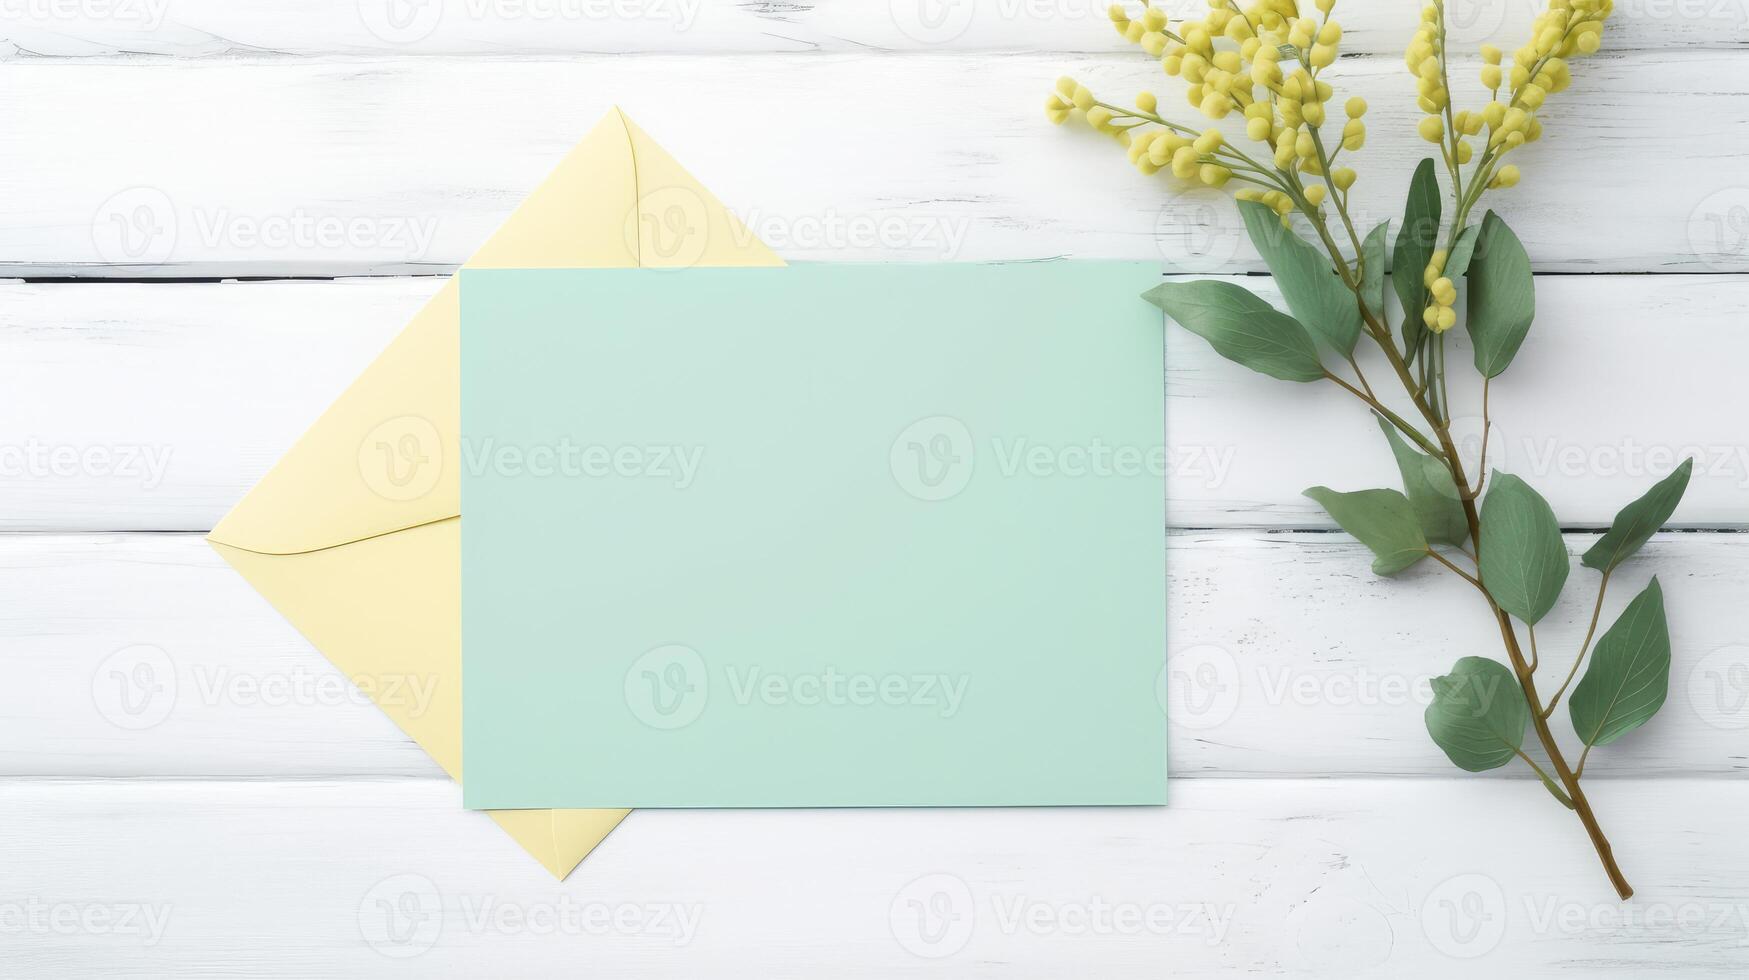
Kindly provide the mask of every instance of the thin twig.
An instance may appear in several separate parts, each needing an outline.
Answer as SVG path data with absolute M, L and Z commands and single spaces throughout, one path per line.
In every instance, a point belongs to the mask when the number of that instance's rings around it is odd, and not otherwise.
M 1588 651 L 1599 621 L 1601 609 L 1612 569 L 1604 571 L 1601 579 L 1593 612 L 1587 632 L 1578 655 L 1568 675 L 1551 699 L 1543 714 L 1544 719 L 1550 716 L 1564 693 L 1575 677 Z

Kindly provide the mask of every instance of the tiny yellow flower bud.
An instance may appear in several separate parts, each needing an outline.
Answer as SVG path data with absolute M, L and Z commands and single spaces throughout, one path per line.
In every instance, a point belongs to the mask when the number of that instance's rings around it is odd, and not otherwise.
M 1469 163 L 1473 156 L 1473 147 L 1469 142 L 1459 141 L 1456 147 L 1456 157 L 1459 164 L 1465 164 Z
M 1320 12 L 1328 16 L 1334 5 L 1334 0 L 1316 0 L 1316 5 Z
M 1366 131 L 1364 123 L 1358 119 L 1351 119 L 1344 125 L 1342 144 L 1343 148 L 1352 151 L 1357 151 L 1365 145 Z
M 1316 157 L 1316 145 L 1310 133 L 1302 130 L 1296 139 L 1295 146 L 1295 153 L 1300 159 L 1309 160 Z
M 1257 141 L 1266 141 L 1270 138 L 1272 127 L 1270 120 L 1258 117 L 1252 117 L 1247 123 L 1246 129 L 1248 138 Z
M 1315 208 L 1319 207 L 1325 199 L 1327 195 L 1327 191 L 1324 185 L 1318 184 L 1309 185 L 1305 190 L 1305 196 L 1308 202 Z
M 1147 30 L 1152 31 L 1161 31 L 1166 27 L 1168 19 L 1163 10 L 1157 7 L 1150 6 L 1145 11 L 1142 19 Z
M 1133 43 L 1138 43 L 1146 32 L 1144 25 L 1141 21 L 1130 21 L 1124 28 L 1123 33 L 1126 39 Z
M 1203 183 L 1214 188 L 1219 188 L 1225 185 L 1232 176 L 1232 172 L 1227 168 L 1213 164 L 1205 164 L 1200 168 L 1199 176 Z
M 1442 305 L 1451 305 L 1455 300 L 1456 295 L 1455 286 L 1451 279 L 1442 276 L 1431 284 L 1430 289 L 1437 301 Z
M 1322 125 L 1325 120 L 1324 107 L 1322 103 L 1314 102 L 1303 103 L 1301 110 L 1301 115 L 1305 122 L 1314 127 Z
M 1136 97 L 1135 101 L 1137 108 L 1144 112 L 1153 113 L 1157 108 L 1157 98 L 1153 93 L 1146 91 L 1141 91 Z
M 1084 85 L 1077 85 L 1071 97 L 1073 104 L 1084 111 L 1093 108 L 1094 99 L 1092 93 Z
M 1496 90 L 1500 87 L 1502 80 L 1502 71 L 1499 66 L 1490 64 L 1482 66 L 1480 74 L 1481 81 L 1484 87 L 1490 90 Z
M 1352 168 L 1340 167 L 1333 170 L 1331 176 L 1332 180 L 1338 189 L 1346 192 L 1350 189 L 1357 179 L 1356 173 Z
M 1358 95 L 1347 100 L 1345 107 L 1346 115 L 1351 119 L 1357 120 L 1364 116 L 1367 110 L 1368 106 L 1365 100 Z
M 1489 65 L 1498 65 L 1501 63 L 1502 53 L 1500 49 L 1494 45 L 1490 44 L 1483 44 L 1480 49 L 1484 62 Z
M 1094 106 L 1086 111 L 1086 117 L 1089 124 L 1098 129 L 1104 129 L 1111 122 L 1113 115 L 1110 110 L 1102 106 Z
M 1584 54 L 1592 54 L 1599 50 L 1601 39 L 1598 33 L 1589 33 L 1580 34 L 1576 40 L 1577 51 Z
M 1506 113 L 1506 106 L 1498 101 L 1492 101 L 1481 111 L 1485 122 L 1490 129 L 1497 129 L 1502 126 Z
M 1430 287 L 1442 276 L 1445 265 L 1449 257 L 1449 252 L 1443 248 L 1434 252 L 1428 264 L 1424 270 L 1424 285 Z
M 1420 135 L 1426 142 L 1437 143 L 1442 142 L 1444 134 L 1443 123 L 1439 116 L 1426 116 L 1421 120 L 1418 129 Z
M 1073 78 L 1065 75 L 1060 77 L 1057 81 L 1055 91 L 1065 100 L 1072 100 L 1078 87 L 1079 87 Z
M 1171 161 L 1171 165 L 1174 175 L 1187 180 L 1196 174 L 1198 167 L 1197 153 L 1192 146 L 1182 146 L 1174 153 Z
M 1424 310 L 1422 318 L 1425 325 L 1429 328 L 1438 332 L 1437 324 L 1438 322 L 1438 307 L 1434 306 L 1429 306 Z
M 1520 179 L 1520 172 L 1518 167 L 1514 165 L 1506 165 L 1500 169 L 1490 183 L 1490 187 L 1509 188 L 1517 184 Z
M 1317 33 L 1317 43 L 1334 47 L 1340 43 L 1343 33 L 1339 23 L 1327 20 Z
M 1337 49 L 1332 45 L 1316 44 L 1312 47 L 1309 57 L 1310 64 L 1316 68 L 1324 68 L 1333 64 L 1336 60 Z
M 1108 8 L 1108 16 L 1114 22 L 1125 22 L 1129 20 L 1127 13 L 1122 5 L 1118 3 L 1112 3 Z
M 1223 134 L 1218 129 L 1210 128 L 1205 130 L 1195 139 L 1194 146 L 1197 153 L 1204 156 L 1214 153 L 1224 142 Z
M 1450 329 L 1455 325 L 1456 319 L 1455 311 L 1450 305 L 1439 307 L 1436 316 L 1436 321 L 1432 328 L 1437 332 L 1442 333 Z
M 1053 95 L 1046 100 L 1045 110 L 1048 118 L 1052 123 L 1061 124 L 1068 118 L 1070 111 L 1069 105 L 1063 102 L 1059 96 Z

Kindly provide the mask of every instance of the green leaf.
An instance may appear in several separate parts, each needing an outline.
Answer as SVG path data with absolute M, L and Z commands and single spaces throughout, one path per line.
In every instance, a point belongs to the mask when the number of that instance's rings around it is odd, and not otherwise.
M 1535 312 L 1534 281 L 1528 256 L 1522 245 L 1503 220 L 1490 210 L 1483 220 L 1468 273 L 1469 293 L 1466 326 L 1473 342 L 1475 366 L 1486 378 L 1496 377 L 1507 368 L 1526 336 Z
M 1306 490 L 1305 495 L 1317 501 L 1343 529 L 1374 552 L 1373 572 L 1382 576 L 1391 576 L 1427 556 L 1427 544 L 1407 497 L 1395 490 L 1377 489 L 1343 493 L 1320 486 Z
M 1552 608 L 1569 574 L 1569 560 L 1555 516 L 1546 501 L 1519 477 L 1494 471 L 1480 514 L 1479 556 L 1481 580 L 1500 607 L 1528 624 L 1535 624 Z
M 1430 735 L 1456 766 L 1473 773 L 1505 766 L 1519 751 L 1530 712 L 1519 684 L 1509 669 L 1496 661 L 1479 657 L 1466 657 L 1457 661 L 1450 674 L 1432 680 L 1434 699 L 1425 710 L 1424 719 Z
M 1569 712 L 1574 728 L 1587 746 L 1607 745 L 1649 720 L 1666 700 L 1671 660 L 1671 650 L 1661 588 L 1655 577 L 1597 642 L 1589 667 L 1569 698 Z
M 1421 316 L 1426 304 L 1426 287 L 1422 279 L 1435 247 L 1442 219 L 1442 203 L 1433 160 L 1427 157 L 1418 166 L 1412 179 L 1402 225 L 1395 243 L 1392 265 L 1392 284 L 1404 310 L 1403 333 L 1405 348 L 1412 360 L 1426 329 Z
M 1692 457 L 1680 464 L 1674 472 L 1651 488 L 1648 492 L 1622 509 L 1616 516 L 1610 528 L 1581 558 L 1582 565 L 1608 573 L 1633 554 L 1669 519 L 1682 497 L 1690 478 L 1693 462 Z
M 1385 284 L 1387 269 L 1387 253 L 1390 221 L 1387 219 L 1369 232 L 1362 244 L 1363 270 L 1362 296 L 1369 307 L 1382 321 L 1385 315 Z
M 1323 380 L 1324 372 L 1311 337 L 1297 320 L 1280 312 L 1242 287 L 1220 280 L 1200 280 L 1187 282 L 1160 284 L 1142 295 L 1193 333 L 1204 338 L 1222 356 L 1270 376 L 1289 381 L 1306 382 Z
M 1462 546 L 1468 537 L 1468 522 L 1449 469 L 1440 461 L 1409 446 L 1387 419 L 1374 415 L 1389 442 L 1403 481 L 1406 496 L 1428 541 Z
M 1361 318 L 1355 295 L 1337 274 L 1329 258 L 1282 224 L 1281 219 L 1271 208 L 1257 202 L 1241 201 L 1238 205 L 1251 240 L 1266 262 L 1293 316 L 1336 351 L 1346 356 L 1352 353 L 1360 336 Z
M 1455 282 L 1466 274 L 1471 264 L 1475 248 L 1482 226 L 1478 224 L 1467 227 L 1459 234 L 1450 252 L 1442 274 Z

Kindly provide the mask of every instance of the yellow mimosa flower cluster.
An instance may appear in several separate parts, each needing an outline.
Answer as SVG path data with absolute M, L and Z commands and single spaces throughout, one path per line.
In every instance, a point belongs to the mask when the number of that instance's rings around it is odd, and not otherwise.
M 1510 69 L 1503 66 L 1503 51 L 1492 45 L 1483 45 L 1480 79 L 1491 100 L 1478 111 L 1454 110 L 1450 97 L 1443 0 L 1436 0 L 1422 9 L 1420 24 L 1405 53 L 1406 66 L 1417 77 L 1419 106 L 1425 114 L 1418 127 L 1422 138 L 1441 147 L 1448 168 L 1454 175 L 1475 156 L 1476 148 L 1469 140 L 1486 132 L 1483 160 L 1476 177 L 1492 188 L 1511 187 L 1519 181 L 1518 167 L 1499 163 L 1504 154 L 1540 138 L 1542 129 L 1537 113 L 1549 95 L 1566 89 L 1571 81 L 1569 59 L 1599 50 L 1604 23 L 1613 11 L 1613 0 L 1553 0 L 1533 23 L 1530 42 L 1515 51 Z
M 1146 175 L 1166 170 L 1175 176 L 1214 187 L 1238 183 L 1237 196 L 1266 203 L 1285 219 L 1296 210 L 1313 214 L 1332 196 L 1345 194 L 1357 179 L 1354 169 L 1333 166 L 1340 153 L 1358 151 L 1366 141 L 1365 101 L 1356 97 L 1341 105 L 1342 116 L 1328 108 L 1334 96 L 1332 86 L 1317 76 L 1337 59 L 1342 26 L 1330 16 L 1335 0 L 1315 0 L 1320 17 L 1301 16 L 1297 0 L 1254 0 L 1246 6 L 1227 0 L 1208 0 L 1209 11 L 1200 19 L 1173 24 L 1159 7 L 1148 6 L 1135 18 L 1119 3 L 1109 8 L 1110 19 L 1119 33 L 1159 60 L 1164 72 L 1187 82 L 1187 103 L 1212 122 L 1242 115 L 1245 138 L 1263 148 L 1247 152 L 1212 128 L 1197 129 L 1162 117 L 1154 94 L 1142 93 L 1133 109 L 1098 101 L 1085 86 L 1064 77 L 1046 103 L 1047 116 L 1058 124 L 1076 116 L 1127 145 L 1131 162 Z M 1324 133 L 1341 118 L 1340 137 Z

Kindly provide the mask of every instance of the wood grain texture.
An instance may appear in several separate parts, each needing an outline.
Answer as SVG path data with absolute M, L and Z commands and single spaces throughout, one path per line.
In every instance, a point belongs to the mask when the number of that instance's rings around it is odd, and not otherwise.
M 9 976 L 226 977 L 730 976 L 859 978 L 1262 975 L 1335 978 L 1635 976 L 1740 977 L 1749 925 L 1749 852 L 1739 845 L 1749 786 L 1717 780 L 1609 781 L 1594 791 L 1638 895 L 1631 905 L 1614 901 L 1574 820 L 1531 783 L 1452 780 L 1182 781 L 1169 808 L 635 812 L 567 883 L 557 885 L 481 817 L 461 811 L 455 788 L 433 781 L 174 783 L 0 781 L 0 862 L 7 868 L 0 966 Z M 26 912 L 60 907 L 64 927 L 32 927 Z
M 155 778 L 408 776 L 441 779 L 441 772 L 195 535 L 0 536 L 0 590 L 29 615 L 0 622 L 0 776 Z M 1365 550 L 1340 533 L 1178 532 L 1169 537 L 1168 653 L 1162 698 L 1169 710 L 1171 771 L 1175 779 L 1346 775 L 1441 776 L 1454 772 L 1422 727 L 1429 681 L 1464 655 L 1499 656 L 1499 640 L 1472 590 L 1429 562 L 1392 580 L 1371 576 Z M 1606 625 L 1654 573 L 1664 584 L 1675 652 L 1668 703 L 1643 731 L 1593 754 L 1587 774 L 1657 776 L 1749 773 L 1749 614 L 1740 603 L 1741 570 L 1749 559 L 1749 539 L 1736 534 L 1662 534 L 1616 575 L 1605 611 Z M 1538 631 L 1551 690 L 1571 662 L 1594 601 L 1595 575 L 1582 571 Z M 433 677 L 359 679 L 415 706 L 429 702 Z M 1527 778 L 1530 770 L 1516 764 L 1485 777 Z M 1567 542 L 1575 554 L 1595 539 L 1578 535 Z M 1563 708 L 1555 728 L 1568 731 Z
M 1480 777 L 1455 774 L 1421 729 L 1425 677 L 1495 647 L 1466 587 L 1431 568 L 1376 580 L 1357 545 L 1329 526 L 1297 493 L 1305 484 L 1382 485 L 1394 478 L 1371 423 L 1338 395 L 1259 379 L 1169 330 L 1171 764 L 1173 805 L 1165 809 L 636 812 L 568 883 L 555 884 L 482 817 L 462 811 L 456 788 L 192 533 L 210 527 L 395 332 L 609 106 L 619 102 L 787 259 L 844 261 L 1126 256 L 1194 275 L 1261 270 L 1227 203 L 1136 176 L 1108 142 L 1045 125 L 1038 103 L 1065 71 L 1117 102 L 1146 87 L 1176 107 L 1180 88 L 1104 25 L 1103 3 L 1071 0 L 833 0 L 738 4 L 681 0 L 119 0 L 115 1 L 0 4 L 0 148 L 14 192 L 0 200 L 0 275 L 92 279 L 76 284 L 0 284 L 0 531 L 0 545 L 0 976 L 1112 977 L 1739 977 L 1749 942 L 1749 853 L 1741 845 L 1749 712 L 1743 536 L 1719 531 L 1659 534 L 1617 579 L 1607 617 L 1655 572 L 1666 588 L 1676 653 L 1669 702 L 1645 730 L 1593 754 L 1590 793 L 1639 896 L 1615 903 L 1575 820 L 1514 767 Z M 1606 55 L 1576 65 L 1576 86 L 1550 105 L 1545 141 L 1523 152 L 1524 185 L 1493 197 L 1545 273 L 1539 281 L 1539 319 L 1518 362 L 1495 389 L 1493 457 L 1542 488 L 1570 525 L 1597 526 L 1689 449 L 1701 456 L 1679 525 L 1737 530 L 1749 523 L 1742 314 L 1749 296 L 1749 10 L 1741 0 L 1619 0 Z M 1341 90 L 1373 104 L 1357 193 L 1362 229 L 1397 213 L 1419 144 L 1401 48 L 1416 5 L 1346 1 Z M 1538 0 L 1452 0 L 1454 50 L 1518 45 Z M 1588 614 L 1592 574 L 1580 570 L 1539 634 L 1550 672 L 1563 668 Z M 144 284 L 104 279 L 396 275 L 363 281 Z M 1479 435 L 1468 390 L 1453 392 L 1469 447 Z
M 407 53 L 484 55 L 628 53 L 1007 51 L 1128 51 L 1108 25 L 1105 0 L 833 0 L 720 5 L 696 0 L 442 0 L 398 4 L 391 0 L 267 0 L 243 5 L 216 0 L 129 0 L 111 4 L 14 4 L 0 23 L 0 44 L 14 55 L 82 57 L 140 53 L 180 57 Z M 1622 0 L 1608 29 L 1610 49 L 1732 48 L 1749 42 L 1749 19 L 1738 0 Z M 1469 50 L 1484 42 L 1510 49 L 1523 43 L 1540 4 L 1532 0 L 1466 0 L 1447 5 L 1453 50 Z M 1417 5 L 1348 2 L 1335 12 L 1345 28 L 1344 52 L 1397 55 L 1417 21 Z M 1159 4 L 1175 21 L 1207 11 L 1204 0 L 1166 0 Z
M 321 282 L 194 284 L 0 284 L 0 527 L 12 530 L 205 530 L 211 528 L 392 337 L 442 280 L 401 278 Z M 1749 350 L 1741 312 L 1749 303 L 1749 277 L 1552 276 L 1539 279 L 1539 318 L 1514 366 L 1492 388 L 1491 465 L 1522 475 L 1547 496 L 1568 526 L 1601 526 L 1687 454 L 1697 458 L 1695 477 L 1674 521 L 1680 525 L 1738 527 L 1749 521 L 1749 394 L 1737 378 Z M 1330 385 L 1294 385 L 1262 377 L 1216 357 L 1202 341 L 1175 327 L 1167 331 L 1169 522 L 1178 527 L 1332 527 L 1302 490 L 1318 483 L 1353 489 L 1399 482 L 1385 444 L 1362 405 Z M 1458 438 L 1474 472 L 1481 431 L 1475 384 L 1461 384 L 1452 391 Z M 1685 360 L 1679 377 L 1624 352 L 1703 350 L 1710 356 Z M 1468 362 L 1466 342 L 1454 334 L 1453 364 Z M 1245 281 L 1274 300 L 1267 278 Z M 1374 380 L 1388 380 L 1382 365 L 1369 365 Z
M 6 66 L 9 97 L 0 107 L 0 145 L 20 194 L 0 200 L 0 276 L 279 276 L 448 271 L 464 260 L 611 104 L 620 103 L 787 259 L 962 260 L 1059 256 L 1153 259 L 1182 272 L 1260 268 L 1222 194 L 1178 191 L 1164 178 L 1141 178 L 1107 139 L 1047 125 L 1040 104 L 1055 78 L 1067 70 L 1115 100 L 1157 83 L 1149 62 L 1124 56 L 943 54 L 917 57 L 740 55 L 565 59 L 402 58 L 365 60 L 21 61 Z M 1576 86 L 1547 111 L 1547 136 L 1521 153 L 1525 184 L 1489 199 L 1507 212 L 1539 271 L 1738 272 L 1749 270 L 1749 193 L 1742 175 L 1749 142 L 1749 51 L 1660 51 L 1599 56 L 1579 66 Z M 1351 161 L 1363 172 L 1353 207 L 1363 228 L 1399 214 L 1412 165 L 1428 152 L 1414 134 L 1413 82 L 1397 56 L 1345 61 L 1342 88 L 1371 102 L 1369 146 Z

